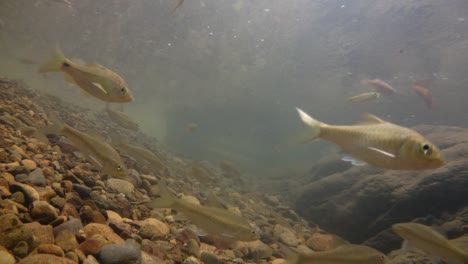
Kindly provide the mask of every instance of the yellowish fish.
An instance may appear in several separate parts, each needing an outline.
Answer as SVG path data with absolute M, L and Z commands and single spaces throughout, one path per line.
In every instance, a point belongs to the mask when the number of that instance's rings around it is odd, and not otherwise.
M 186 129 L 187 133 L 191 133 L 197 129 L 198 128 L 198 124 L 196 123 L 189 123 L 188 125 L 187 123 Z
M 375 91 L 380 93 L 384 95 L 391 95 L 399 92 L 389 84 L 379 79 L 374 79 L 372 80 L 364 80 L 363 79 L 362 84 L 366 84 L 373 88 Z
M 194 224 L 208 234 L 226 238 L 231 240 L 250 241 L 254 241 L 260 239 L 257 230 L 250 224 L 248 220 L 238 215 L 226 210 L 220 208 L 210 207 L 194 204 L 181 199 L 177 199 L 167 188 L 164 184 L 159 184 L 159 191 L 160 198 L 147 203 L 147 206 L 154 208 L 171 208 L 181 212 Z
M 88 161 L 101 168 L 106 173 L 112 176 L 122 178 L 127 176 L 127 169 L 118 152 L 101 137 L 84 133 L 55 119 L 53 123 L 55 124 L 42 129 L 46 133 L 57 133 L 66 137 L 81 153 Z
M 39 68 L 40 73 L 64 71 L 67 75 L 67 81 L 76 84 L 86 92 L 106 102 L 120 102 L 120 103 L 133 101 L 133 97 L 127 84 L 121 76 L 107 68 L 98 64 L 84 64 L 73 61 L 65 57 L 61 51 L 57 50 L 50 59 L 50 60 Z
M 415 223 L 399 223 L 392 226 L 393 230 L 408 243 L 412 246 L 422 250 L 431 255 L 444 258 L 448 264 L 468 264 L 468 252 L 457 247 L 442 235 L 432 228 L 423 224 Z
M 109 117 L 116 123 L 120 126 L 124 128 L 126 128 L 133 131 L 138 131 L 139 125 L 124 113 L 120 111 L 117 111 L 112 109 L 108 106 L 107 105 L 105 110 Z
M 340 246 L 332 250 L 317 252 L 308 255 L 302 254 L 297 254 L 292 256 L 288 261 L 289 264 L 359 264 L 383 264 L 388 262 L 386 256 L 382 253 L 372 248 L 366 246 L 349 244 Z
M 121 149 L 128 154 L 137 160 L 141 162 L 143 160 L 149 163 L 153 169 L 162 169 L 164 166 L 162 162 L 158 156 L 157 156 L 151 151 L 143 147 L 133 145 L 125 143 L 123 143 L 116 146 L 120 149 Z
M 365 93 L 359 94 L 358 95 L 347 98 L 346 101 L 352 102 L 355 103 L 360 103 L 378 99 L 381 95 L 380 93 L 376 92 L 369 92 Z
M 296 108 L 302 121 L 311 128 L 309 134 L 302 142 L 305 142 L 319 138 L 335 143 L 351 156 L 343 159 L 351 162 L 355 165 L 369 164 L 375 166 L 388 169 L 399 170 L 422 170 L 438 168 L 444 164 L 444 160 L 440 150 L 416 131 L 393 124 L 380 119 L 370 114 L 365 115 L 366 123 L 349 126 L 341 126 L 329 125 L 316 120 L 300 109 Z

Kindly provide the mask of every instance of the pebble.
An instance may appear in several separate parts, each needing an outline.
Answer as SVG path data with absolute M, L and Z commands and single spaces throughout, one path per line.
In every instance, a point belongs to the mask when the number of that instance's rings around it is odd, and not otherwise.
M 25 196 L 24 196 L 23 192 L 17 191 L 19 192 L 14 192 L 11 196 L 10 198 L 11 200 L 21 204 L 24 204 L 25 200 Z
M 315 233 L 306 241 L 306 245 L 315 251 L 325 251 L 333 248 L 334 242 L 334 237 L 331 235 L 327 234 Z
M 154 218 L 147 218 L 142 222 L 141 227 L 139 231 L 139 235 L 145 238 L 149 239 L 162 237 L 168 234 L 170 230 L 168 225 L 165 223 L 158 220 Z
M 57 209 L 48 203 L 44 201 L 36 201 L 32 203 L 32 208 L 30 211 L 32 217 L 39 220 L 41 222 L 48 223 L 57 218 L 58 214 Z
M 122 193 L 126 195 L 126 196 L 130 196 L 133 192 L 135 188 L 133 184 L 127 181 L 120 179 L 112 178 L 108 180 L 107 181 L 107 185 L 108 189 L 113 191 L 117 193 Z
M 32 184 L 36 186 L 42 186 L 42 187 L 46 186 L 46 181 L 45 177 L 41 168 L 37 168 L 35 169 L 29 173 L 28 178 L 31 183 Z
M 14 255 L 20 258 L 23 258 L 28 255 L 29 251 L 29 246 L 27 242 L 25 241 L 19 241 L 21 242 L 17 243 L 13 249 L 13 253 L 16 254 Z
M 54 244 L 55 240 L 52 226 L 48 225 L 42 225 L 38 222 L 30 222 L 32 223 L 28 223 L 24 224 L 25 227 L 30 230 L 37 240 L 41 243 L 50 244 Z
M 16 262 L 15 258 L 5 247 L 1 246 L 0 246 L 0 263 L 3 264 L 15 264 Z
M 86 238 L 92 237 L 93 236 L 97 234 L 101 235 L 108 241 L 112 243 L 123 243 L 124 241 L 121 237 L 114 233 L 114 231 L 108 226 L 104 224 L 95 223 L 91 223 L 82 228 L 82 230 L 84 233 Z
M 37 168 L 37 164 L 33 160 L 27 159 L 23 159 L 21 162 L 21 163 L 28 171 L 32 171 L 36 169 Z
M 202 252 L 200 256 L 200 260 L 204 263 L 207 264 L 223 264 L 223 261 L 215 255 L 208 252 Z
M 279 240 L 287 245 L 292 247 L 296 247 L 299 243 L 299 241 L 297 237 L 294 232 L 290 229 L 278 224 L 276 224 L 274 228 L 274 236 L 279 238 Z
M 74 250 L 75 249 L 79 246 L 75 236 L 71 231 L 64 229 L 66 230 L 63 230 L 57 235 L 55 239 L 56 241 L 56 245 L 60 246 L 65 252 Z
M 125 243 L 121 244 L 110 244 L 103 247 L 100 252 L 98 258 L 101 264 L 136 264 L 141 262 L 141 252 L 138 244 L 136 241 L 129 239 Z
M 14 182 L 12 183 L 10 183 L 10 191 L 14 192 L 19 191 L 23 192 L 26 198 L 28 203 L 31 203 L 40 199 L 40 196 L 37 190 L 30 186 L 22 183 Z
M 67 258 L 64 258 L 53 255 L 47 254 L 32 254 L 19 261 L 18 264 L 70 264 L 77 264 L 71 260 Z
M 255 240 L 257 241 L 248 242 L 244 241 L 236 241 L 233 245 L 233 250 L 236 257 L 244 258 L 245 257 L 254 257 L 258 259 L 266 259 L 271 257 L 273 253 L 273 250 L 268 246 L 259 240 Z
M 65 257 L 71 260 L 75 263 L 77 264 L 81 261 L 80 260 L 76 253 L 69 251 L 71 252 L 66 252 L 65 255 Z
M 117 213 L 111 210 L 107 210 L 106 213 L 107 211 L 108 220 L 106 220 L 110 223 L 118 224 L 123 222 L 123 218 Z
M 104 236 L 97 234 L 88 238 L 79 245 L 79 249 L 82 250 L 85 255 L 87 255 L 91 254 L 97 256 L 102 248 L 106 245 L 110 243 L 110 242 L 106 240 Z
M 187 248 L 187 252 L 188 254 L 193 256 L 200 257 L 200 249 L 199 242 L 193 239 L 189 239 L 186 246 Z
M 37 253 L 49 254 L 61 257 L 64 257 L 64 251 L 59 246 L 52 244 L 40 244 L 37 249 Z
M 181 200 L 183 200 L 193 204 L 200 205 L 200 201 L 195 197 L 191 195 L 185 195 L 181 197 Z
M 286 264 L 289 262 L 285 259 L 279 258 L 278 259 L 274 259 L 271 264 Z
M 99 264 L 99 263 L 96 258 L 92 255 L 88 255 L 84 261 L 83 260 L 83 264 Z

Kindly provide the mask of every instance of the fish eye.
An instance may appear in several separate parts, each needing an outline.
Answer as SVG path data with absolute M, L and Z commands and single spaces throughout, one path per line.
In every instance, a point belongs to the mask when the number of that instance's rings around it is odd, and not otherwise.
M 118 165 L 117 168 L 118 171 L 121 171 L 122 170 L 122 166 L 120 165 Z
M 123 87 L 120 89 L 121 94 L 125 94 L 127 92 L 127 88 Z
M 430 144 L 424 143 L 421 147 L 423 153 L 426 155 L 430 154 L 431 150 L 431 147 L 428 145 Z

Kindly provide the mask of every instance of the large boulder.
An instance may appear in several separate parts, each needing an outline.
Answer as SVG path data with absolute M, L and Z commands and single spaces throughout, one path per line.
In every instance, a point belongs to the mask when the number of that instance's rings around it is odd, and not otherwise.
M 468 152 L 468 129 L 456 127 L 444 127 L 418 126 L 414 129 L 427 136 L 429 140 L 441 148 L 447 162 L 443 167 L 434 170 L 420 171 L 406 171 L 386 170 L 369 166 L 348 168 L 325 176 L 318 177 L 310 176 L 311 181 L 303 187 L 302 191 L 295 203 L 296 210 L 303 216 L 310 221 L 318 224 L 327 231 L 339 234 L 353 243 L 362 243 L 371 238 L 368 243 L 377 248 L 387 252 L 397 246 L 400 242 L 389 229 L 392 224 L 399 222 L 407 222 L 417 218 L 430 216 L 435 219 L 447 219 L 447 215 L 452 215 L 468 204 L 468 160 L 465 156 Z M 372 238 L 378 234 L 382 239 Z M 324 166 L 330 166 L 328 161 Z M 327 172 L 319 169 L 321 173 Z

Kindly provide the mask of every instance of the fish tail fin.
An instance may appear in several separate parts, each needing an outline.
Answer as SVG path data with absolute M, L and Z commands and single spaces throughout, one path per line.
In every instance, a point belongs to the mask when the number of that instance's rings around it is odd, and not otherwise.
M 61 50 L 58 47 L 46 63 L 40 66 L 38 70 L 41 73 L 52 72 L 61 71 L 61 70 L 64 65 L 68 60 L 63 54 Z
M 309 126 L 310 130 L 306 136 L 301 140 L 301 144 L 306 142 L 311 141 L 320 137 L 320 129 L 325 124 L 321 122 L 316 120 L 310 116 L 302 110 L 296 107 L 296 109 L 303 123 Z
M 160 198 L 150 201 L 146 203 L 147 206 L 153 208 L 171 208 L 175 203 L 177 199 L 169 190 L 165 184 L 161 182 L 159 185 L 159 192 Z

